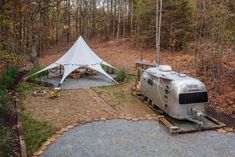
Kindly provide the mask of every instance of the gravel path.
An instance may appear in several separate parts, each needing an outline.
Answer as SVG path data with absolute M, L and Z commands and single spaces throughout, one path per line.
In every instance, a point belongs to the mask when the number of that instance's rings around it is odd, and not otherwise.
M 73 129 L 65 133 L 53 144 L 49 146 L 42 156 L 43 157 L 120 157 L 185 157 L 230 157 L 235 156 L 235 134 L 229 133 L 223 134 L 213 131 L 199 132 L 201 133 L 186 134 L 175 136 L 170 135 L 161 124 L 155 121 L 137 121 L 115 120 L 111 120 L 107 121 L 104 121 L 89 123 Z

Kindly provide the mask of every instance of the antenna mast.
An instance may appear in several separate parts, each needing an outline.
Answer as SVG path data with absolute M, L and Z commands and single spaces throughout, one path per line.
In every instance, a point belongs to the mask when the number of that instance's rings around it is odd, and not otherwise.
M 162 8 L 162 0 L 156 0 L 156 45 L 157 59 L 156 57 L 157 62 L 157 66 L 161 65 L 160 64 L 160 40 L 161 24 Z

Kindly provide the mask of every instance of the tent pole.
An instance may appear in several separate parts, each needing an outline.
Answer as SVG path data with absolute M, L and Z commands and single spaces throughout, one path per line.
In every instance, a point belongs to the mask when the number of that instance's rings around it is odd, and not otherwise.
M 61 64 L 60 66 L 60 70 L 59 68 L 60 72 L 60 77 L 62 77 L 61 72 Z

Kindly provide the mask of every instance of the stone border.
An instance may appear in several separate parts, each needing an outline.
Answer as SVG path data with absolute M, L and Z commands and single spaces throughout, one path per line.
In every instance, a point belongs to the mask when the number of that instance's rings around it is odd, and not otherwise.
M 50 145 L 56 142 L 57 139 L 64 133 L 74 128 L 74 127 L 78 127 L 85 124 L 100 121 L 115 120 L 119 119 L 124 120 L 134 121 L 151 120 L 155 120 L 159 122 L 159 117 L 155 114 L 147 114 L 142 117 L 136 118 L 133 117 L 129 114 L 121 114 L 116 118 L 111 118 L 101 117 L 95 118 L 91 120 L 85 121 L 81 121 L 71 125 L 69 125 L 55 132 L 56 133 L 49 138 L 48 138 L 46 142 L 44 142 L 38 150 L 39 151 L 34 152 L 32 156 L 33 157 L 37 157 L 41 156 L 44 152 L 49 146 Z
M 18 97 L 18 93 L 14 93 L 16 94 L 13 97 L 13 99 L 16 111 L 17 126 L 17 130 L 19 142 L 20 148 L 20 153 L 21 157 L 27 157 L 27 152 L 25 140 L 24 138 L 22 124 L 21 119 L 19 106 L 18 106 L 20 102 L 19 98 L 16 97 Z

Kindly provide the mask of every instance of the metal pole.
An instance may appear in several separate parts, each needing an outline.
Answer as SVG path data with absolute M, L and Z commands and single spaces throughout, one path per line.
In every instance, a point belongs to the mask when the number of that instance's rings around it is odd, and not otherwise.
M 159 28 L 158 26 L 159 30 L 159 34 L 158 32 L 159 38 L 158 36 L 159 41 L 158 44 L 159 53 L 158 57 L 159 55 L 158 60 L 158 65 L 160 65 L 160 50 L 161 36 L 161 24 L 162 10 L 162 0 L 160 0 L 160 7 L 159 20 Z
M 158 59 L 159 61 L 158 57 L 159 59 L 158 55 L 159 57 L 158 44 L 158 27 L 159 21 L 158 23 L 159 18 L 159 14 L 158 16 L 159 10 L 159 2 L 160 1 L 156 0 L 156 66 L 158 66 Z
M 157 66 L 161 65 L 160 64 L 160 36 L 161 38 L 160 34 L 161 30 L 161 25 L 162 9 L 162 0 L 156 0 L 156 43 L 157 59 Z

